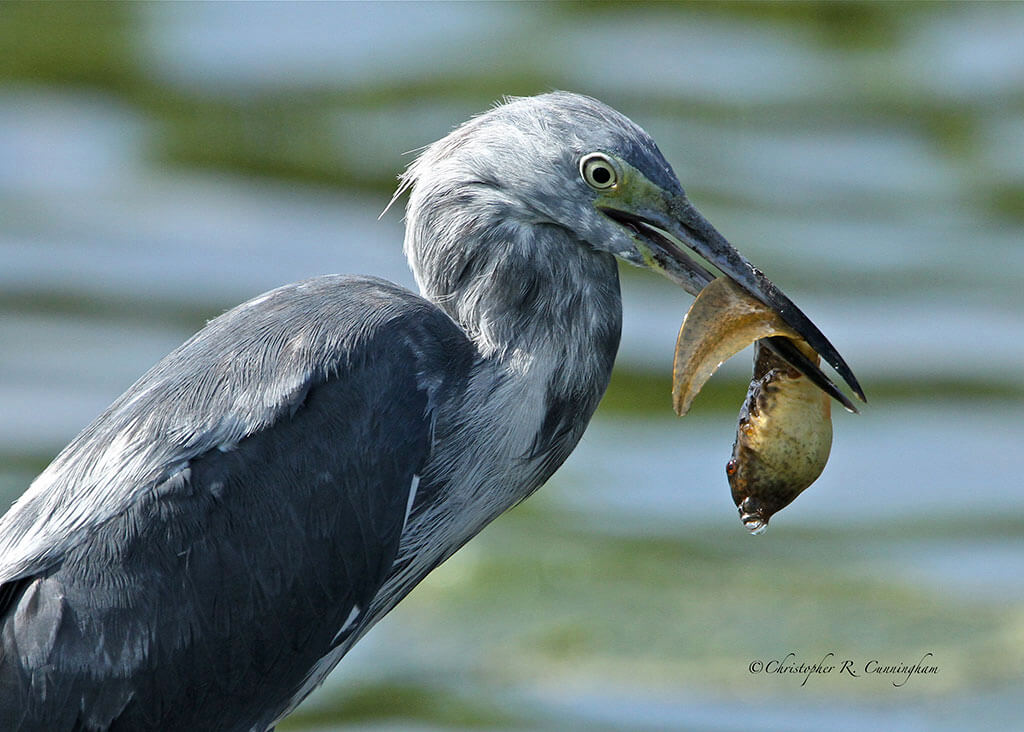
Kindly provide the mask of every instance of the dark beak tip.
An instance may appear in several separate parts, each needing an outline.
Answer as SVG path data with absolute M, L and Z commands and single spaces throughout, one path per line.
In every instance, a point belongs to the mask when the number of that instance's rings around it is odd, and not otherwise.
M 836 388 L 836 392 L 841 396 L 838 396 L 830 390 L 825 390 L 829 395 L 834 397 L 849 412 L 853 414 L 861 414 L 856 405 L 843 393 Z M 848 378 L 844 377 L 844 380 L 851 388 L 858 400 L 867 405 L 867 399 L 864 393 L 856 379 L 851 373 Z
M 814 341 L 807 338 L 812 348 L 816 350 L 825 362 L 829 363 L 862 403 L 867 403 L 867 398 L 858 380 L 846 362 L 833 346 L 801 312 L 797 310 L 799 317 L 813 329 L 807 334 L 815 336 Z M 857 413 L 852 403 L 845 396 L 841 399 L 836 397 L 850 412 Z
M 840 372 L 840 374 L 853 391 L 855 395 L 862 403 L 866 404 L 868 400 L 861 386 L 851 370 L 848 367 L 845 369 L 846 373 Z M 842 363 L 845 367 L 845 362 Z
M 778 336 L 768 338 L 763 341 L 774 353 L 802 373 L 824 393 L 837 401 L 850 413 L 859 414 L 859 411 L 851 400 L 821 370 L 818 366 L 804 355 L 788 338 Z M 838 362 L 845 367 L 845 363 L 826 341 L 825 356 L 819 352 L 828 363 L 833 361 L 826 356 L 834 354 Z M 852 389 L 856 381 L 848 367 L 849 378 L 845 379 Z M 866 403 L 863 393 L 859 389 L 859 384 L 856 384 L 856 395 Z M 849 382 L 852 377 L 854 383 Z

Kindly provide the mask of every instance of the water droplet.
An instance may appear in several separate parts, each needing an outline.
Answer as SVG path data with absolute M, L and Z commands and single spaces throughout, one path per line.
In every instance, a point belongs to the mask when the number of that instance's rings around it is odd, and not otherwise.
M 743 520 L 743 524 L 752 535 L 757 536 L 763 535 L 767 531 L 768 523 L 752 516 Z

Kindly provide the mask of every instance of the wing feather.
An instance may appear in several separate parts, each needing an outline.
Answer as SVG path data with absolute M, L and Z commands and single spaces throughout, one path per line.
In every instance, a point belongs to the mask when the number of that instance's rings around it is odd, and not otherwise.
M 324 277 L 281 288 L 221 316 L 152 369 L 65 449 L 0 523 L 0 596 L 9 606 L 0 610 L 0 709 L 21 698 L 25 729 L 57 729 L 53 709 L 38 702 L 39 690 L 67 697 L 75 722 L 87 728 L 179 729 L 269 725 L 302 685 L 310 669 L 330 648 L 356 608 L 367 608 L 391 568 L 405 520 L 412 480 L 429 454 L 432 409 L 462 385 L 474 353 L 466 338 L 435 306 L 396 286 L 369 278 Z

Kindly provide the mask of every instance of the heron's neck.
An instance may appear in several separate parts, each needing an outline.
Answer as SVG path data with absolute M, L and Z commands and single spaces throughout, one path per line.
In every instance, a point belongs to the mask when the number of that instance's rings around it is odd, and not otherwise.
M 434 240 L 405 242 L 423 294 L 447 312 L 476 344 L 480 355 L 459 398 L 438 411 L 431 457 L 424 467 L 416 501 L 424 508 L 414 511 L 402 539 L 395 572 L 388 582 L 395 602 L 418 580 L 504 511 L 533 492 L 561 465 L 580 439 L 607 386 L 619 340 L 621 325 L 621 301 L 615 260 L 593 252 L 558 229 L 545 227 L 534 241 L 491 241 L 482 249 L 473 249 L 482 239 L 470 237 L 466 246 Z
M 533 238 L 498 237 L 500 224 L 458 241 L 418 237 L 417 218 L 411 215 L 405 246 L 423 295 L 445 310 L 476 344 L 480 356 L 459 399 L 438 411 L 432 454 L 424 468 L 414 510 L 403 534 L 395 569 L 380 597 L 387 598 L 373 611 L 382 615 L 432 569 L 498 515 L 542 485 L 575 447 L 607 387 L 621 331 L 621 300 L 616 263 L 612 257 L 598 254 L 557 227 L 514 227 L 516 232 Z M 447 231 L 447 226 L 424 227 L 423 232 Z
M 594 408 L 608 383 L 621 332 L 621 303 L 617 267 L 612 255 L 596 252 L 562 228 L 549 225 L 503 225 L 497 222 L 474 233 L 461 231 L 460 241 L 414 242 L 409 253 L 422 293 L 448 313 L 475 343 L 485 362 L 508 377 L 532 382 L 555 399 L 585 400 Z

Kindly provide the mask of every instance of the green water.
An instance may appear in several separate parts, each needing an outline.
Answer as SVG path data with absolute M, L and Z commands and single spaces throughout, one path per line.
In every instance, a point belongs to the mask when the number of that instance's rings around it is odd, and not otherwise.
M 823 477 L 758 538 L 747 537 L 735 514 L 723 473 L 750 367 L 746 354 L 727 363 L 681 422 L 670 415 L 671 344 L 690 298 L 643 272 L 624 270 L 625 332 L 613 384 L 582 446 L 545 489 L 490 527 L 435 573 L 369 635 L 281 729 L 616 730 L 1017 729 L 1024 680 L 1023 495 L 1016 484 L 1024 350 L 1024 247 L 1024 4 L 496 4 L 1 4 L 0 19 L 0 507 L 12 501 L 68 440 L 154 362 L 224 308 L 281 283 L 329 271 L 372 272 L 412 286 L 402 258 L 400 212 L 377 219 L 412 151 L 504 96 L 564 88 L 593 94 L 624 111 L 652 133 L 698 207 L 813 318 L 853 365 L 871 400 L 858 417 L 836 411 L 833 455 Z M 792 653 L 796 663 L 850 664 L 851 673 L 783 674 L 750 671 Z M 914 664 L 927 656 L 936 674 L 869 674 L 864 666 Z

